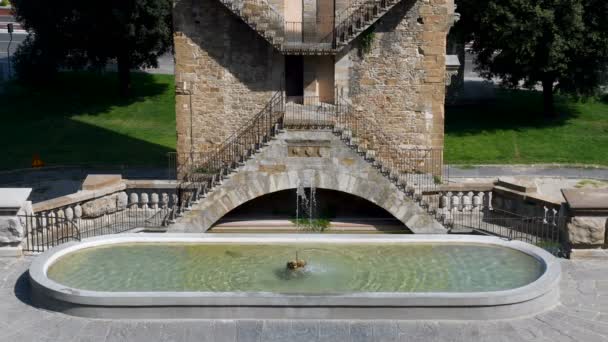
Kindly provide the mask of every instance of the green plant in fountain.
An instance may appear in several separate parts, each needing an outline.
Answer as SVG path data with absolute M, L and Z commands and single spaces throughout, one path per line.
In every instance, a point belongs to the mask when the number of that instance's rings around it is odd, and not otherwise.
M 319 232 L 323 232 L 328 229 L 330 225 L 330 221 L 328 219 L 322 218 L 311 219 L 307 218 L 290 219 L 290 221 L 298 227 L 304 230 L 308 231 Z
M 372 48 L 373 43 L 375 38 L 374 26 L 372 25 L 366 30 L 361 34 L 360 40 L 360 44 L 361 50 L 364 55 L 370 53 Z

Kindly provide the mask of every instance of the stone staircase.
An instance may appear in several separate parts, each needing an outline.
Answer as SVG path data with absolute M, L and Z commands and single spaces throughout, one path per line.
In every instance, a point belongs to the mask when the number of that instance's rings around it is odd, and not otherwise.
M 340 13 L 336 13 L 335 38 L 335 44 L 337 50 L 349 44 L 358 36 L 370 27 L 393 7 L 398 4 L 401 0 L 360 0 L 352 3 L 344 10 Z
M 242 20 L 279 51 L 286 54 L 333 54 L 349 44 L 358 36 L 372 25 L 392 8 L 402 0 L 361 0 L 350 3 L 348 7 L 341 12 L 335 14 L 334 27 L 329 34 L 323 37 L 319 37 L 317 42 L 299 43 L 288 41 L 287 36 L 286 23 L 284 17 L 265 0 L 219 0 L 223 5 Z
M 262 110 L 240 129 L 230 136 L 214 150 L 200 153 L 187 153 L 175 156 L 178 166 L 176 171 L 177 177 L 180 182 L 177 188 L 177 202 L 171 215 L 172 223 L 195 203 L 222 184 L 222 180 L 257 153 L 275 136 L 279 133 L 282 127 L 285 109 L 285 103 L 283 92 L 279 90 L 271 99 Z
M 265 0 L 220 0 L 221 3 L 233 13 L 240 18 L 249 26 L 278 50 L 281 52 L 285 37 L 284 17 L 277 11 Z
M 440 196 L 438 191 L 443 182 L 443 150 L 432 148 L 415 148 L 401 149 L 382 132 L 374 128 L 378 126 L 364 115 L 355 114 L 350 105 L 341 98 L 336 106 L 335 123 L 332 131 L 375 168 L 405 194 L 441 223 L 445 225 L 446 217 L 440 211 Z
M 401 150 L 394 147 L 383 133 L 378 131 L 369 119 L 355 115 L 350 106 L 343 99 L 335 105 L 331 128 L 333 133 L 399 189 L 435 219 L 441 219 L 438 210 L 438 196 L 423 196 L 423 194 L 437 188 L 442 180 L 442 149 L 418 148 Z M 290 107 L 285 104 L 283 93 L 279 91 L 271 100 L 262 111 L 240 130 L 230 137 L 214 151 L 198 155 L 189 155 L 187 160 L 181 160 L 182 169 L 177 172 L 181 182 L 178 188 L 178 204 L 173 215 L 174 221 L 202 198 L 221 187 L 222 181 L 256 154 L 274 137 L 282 130 L 285 118 L 290 116 L 285 111 Z M 321 124 L 310 123 L 310 130 L 319 127 L 326 129 L 328 125 L 324 120 Z

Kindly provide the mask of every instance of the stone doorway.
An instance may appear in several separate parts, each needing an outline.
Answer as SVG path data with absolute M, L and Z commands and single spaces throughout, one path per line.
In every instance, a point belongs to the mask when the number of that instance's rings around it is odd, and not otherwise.
M 285 85 L 286 95 L 288 98 L 293 97 L 300 97 L 304 96 L 304 60 L 303 56 L 293 56 L 289 55 L 285 57 Z

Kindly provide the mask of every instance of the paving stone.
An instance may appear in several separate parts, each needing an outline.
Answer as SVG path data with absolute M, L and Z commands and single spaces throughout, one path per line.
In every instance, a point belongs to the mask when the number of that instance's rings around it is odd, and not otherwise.
M 381 342 L 395 342 L 400 340 L 399 336 L 400 332 L 396 322 L 394 321 L 380 321 L 372 325 L 373 337 L 374 341 Z
M 525 320 L 514 320 L 509 322 L 511 326 L 515 329 L 515 331 L 519 337 L 517 340 L 532 342 L 539 342 L 552 341 L 552 340 L 544 336 L 541 330 L 535 326 L 537 320 L 531 319 Z
M 373 331 L 371 322 L 356 321 L 350 324 L 350 334 L 352 342 L 360 342 L 371 341 L 373 338 Z
M 137 342 L 135 341 L 148 342 L 158 340 L 160 336 L 160 324 L 156 323 L 143 322 L 137 323 L 120 323 L 112 322 L 110 325 L 110 329 L 105 342 L 120 341 L 130 341 Z
M 86 323 L 78 333 L 78 335 L 85 336 L 90 336 L 100 338 L 104 338 L 108 335 L 110 326 L 110 321 L 93 320 L 86 322 Z
M 537 320 L 544 322 L 552 328 L 551 332 L 556 332 L 560 334 L 560 338 L 566 338 L 578 341 L 605 341 L 606 337 L 584 328 L 576 324 L 570 324 L 573 322 L 566 320 L 564 320 L 562 316 L 552 313 L 549 313 L 538 316 Z
M 262 334 L 261 341 L 287 341 L 289 337 L 290 333 L 291 325 L 291 321 L 287 320 L 282 320 L 274 321 L 270 320 L 268 321 L 264 321 L 262 330 Z
M 243 321 L 237 321 L 237 337 L 236 342 L 261 342 L 261 335 L 263 326 L 263 322 L 261 321 L 241 320 Z
M 595 282 L 594 280 L 580 280 L 577 284 L 577 290 L 580 292 L 584 294 L 591 294 L 595 295 L 597 293 L 596 289 Z
M 192 320 L 194 321 L 181 322 L 170 325 L 166 324 L 162 326 L 161 331 L 169 338 L 178 338 L 182 335 L 182 341 L 202 342 L 213 341 L 215 337 L 215 334 L 212 320 Z M 171 336 L 168 332 L 171 331 Z
M 554 309 L 563 312 L 566 314 L 571 315 L 589 320 L 595 320 L 600 314 L 600 312 L 595 310 L 588 310 L 583 308 L 575 307 L 568 307 L 561 305 L 559 305 Z
M 319 322 L 314 320 L 303 320 L 299 321 L 297 320 L 291 320 L 291 327 L 288 340 L 294 342 L 313 342 L 318 340 L 319 336 Z
M 408 341 L 437 341 L 438 335 L 438 323 L 430 321 L 400 321 L 396 323 L 398 328 L 400 338 L 404 338 Z
M 342 342 L 351 341 L 350 336 L 350 323 L 347 321 L 323 321 L 319 323 L 319 342 Z
M 159 340 L 163 342 L 178 342 L 187 341 L 186 337 L 186 333 L 185 329 L 180 328 L 180 326 L 171 324 L 164 324 L 161 326 Z
M 217 342 L 233 342 L 237 341 L 237 330 L 235 321 L 229 320 L 216 320 L 214 323 L 214 337 Z
M 72 338 L 71 342 L 101 342 L 105 341 L 105 337 L 101 337 L 85 335 L 80 335 L 82 336 L 76 336 L 73 340 Z
M 33 326 L 40 335 L 59 341 L 68 340 L 72 338 L 76 334 L 81 331 L 82 327 L 86 324 L 86 320 L 79 318 L 73 318 L 68 316 L 58 315 L 38 322 Z
M 598 293 L 608 295 L 608 280 L 600 280 L 596 281 L 596 289 Z

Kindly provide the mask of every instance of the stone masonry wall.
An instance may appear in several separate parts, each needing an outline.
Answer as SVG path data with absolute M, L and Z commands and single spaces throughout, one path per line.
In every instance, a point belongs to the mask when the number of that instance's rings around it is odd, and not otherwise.
M 362 34 L 335 56 L 335 84 L 344 96 L 352 101 L 357 114 L 365 118 L 376 129 L 384 134 L 393 146 L 407 147 L 416 146 L 442 148 L 444 135 L 445 66 L 446 52 L 446 36 L 453 19 L 453 0 L 402 0 L 373 26 L 374 36 L 369 53 L 361 50 Z M 274 92 L 278 91 L 283 80 L 284 57 L 253 30 L 225 8 L 218 0 L 175 0 L 174 10 L 176 78 L 177 152 L 205 151 L 222 141 L 263 108 Z M 280 8 L 281 2 L 273 0 L 273 5 Z M 343 7 L 345 2 L 338 2 L 337 7 Z
M 282 79 L 284 59 L 277 51 L 254 31 L 231 13 L 218 0 L 176 0 L 174 7 L 174 39 L 175 51 L 177 146 L 177 152 L 190 152 L 192 139 L 192 151 L 206 151 L 214 145 L 219 144 L 246 121 L 259 112 L 275 92 L 279 90 Z
M 452 22 L 453 0 L 403 0 L 380 19 L 374 26 L 374 36 L 370 53 L 365 53 L 360 47 L 361 35 L 353 44 L 353 48 L 339 59 L 338 65 L 349 65 L 348 90 L 354 106 L 359 114 L 368 118 L 392 140 L 394 146 L 408 147 L 417 146 L 443 148 L 444 130 L 445 62 L 446 36 Z M 337 75 L 338 80 L 344 78 Z

